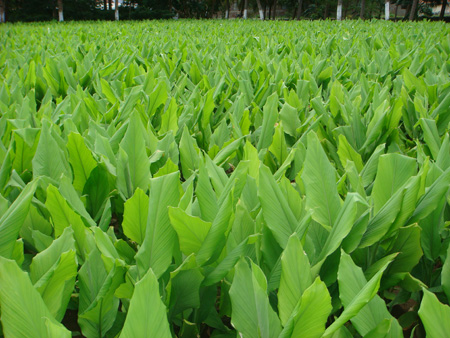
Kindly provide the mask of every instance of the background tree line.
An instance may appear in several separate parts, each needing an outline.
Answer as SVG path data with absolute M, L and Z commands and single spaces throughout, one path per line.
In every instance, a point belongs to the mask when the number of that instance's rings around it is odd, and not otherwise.
M 252 15 L 261 19 L 294 19 L 361 18 L 365 19 L 376 18 L 389 18 L 414 20 L 421 16 L 432 17 L 431 6 L 441 5 L 440 19 L 447 19 L 444 15 L 448 0 L 320 0 L 205 0 L 126 0 L 122 1 L 114 0 L 0 0 L 0 22 L 64 20 L 119 20 L 165 19 L 174 17 L 185 18 L 209 18 L 218 17 L 229 18 L 232 5 L 236 3 L 238 10 L 238 17 L 246 18 Z M 399 18 L 397 14 L 400 7 L 403 14 Z M 390 15 L 392 6 L 395 13 Z

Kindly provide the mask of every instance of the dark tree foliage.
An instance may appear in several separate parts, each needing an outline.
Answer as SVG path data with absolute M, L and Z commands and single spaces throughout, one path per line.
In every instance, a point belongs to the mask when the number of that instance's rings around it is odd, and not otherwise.
M 237 17 L 242 17 L 244 9 L 244 0 L 125 0 L 119 8 L 120 20 L 168 19 L 173 17 L 186 18 L 201 18 L 224 17 L 226 9 L 236 1 L 240 13 Z M 337 0 L 259 0 L 266 19 L 334 19 L 336 15 Z M 58 19 L 57 6 L 57 0 L 6 0 L 6 20 L 11 22 L 24 21 L 46 21 Z M 114 20 L 114 12 L 111 5 L 115 0 L 64 0 L 64 17 L 65 21 L 76 20 Z M 343 0 L 343 17 L 349 19 L 357 19 L 363 13 L 364 19 L 381 18 L 384 14 L 384 8 L 385 0 Z M 413 0 L 391 0 L 391 5 L 404 10 L 401 18 L 408 19 L 411 15 L 411 11 L 415 11 L 413 17 L 417 18 L 421 17 L 432 18 L 431 5 L 441 5 L 445 0 L 419 0 L 414 10 Z M 248 0 L 248 9 L 254 17 L 259 17 L 257 0 Z M 365 9 L 361 9 L 361 4 L 365 2 Z M 443 19 L 444 10 L 439 18 Z

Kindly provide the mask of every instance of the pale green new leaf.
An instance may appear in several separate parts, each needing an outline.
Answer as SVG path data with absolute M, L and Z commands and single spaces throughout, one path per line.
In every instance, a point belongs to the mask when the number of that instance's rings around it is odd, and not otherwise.
M 450 330 L 450 307 L 441 303 L 434 294 L 427 290 L 423 289 L 424 294 L 420 308 L 418 312 L 424 326 L 428 337 L 447 337 Z
M 22 271 L 17 265 L 15 261 L 10 260 L 0 257 L 0 294 L 1 316 L 3 333 L 5 337 L 26 338 L 42 337 L 57 338 L 67 338 L 71 337 L 71 332 L 55 320 L 36 289 L 33 286 L 26 272 Z M 47 320 L 52 328 L 48 330 Z
M 180 245 L 180 250 L 187 256 L 193 253 L 197 253 L 204 241 L 211 227 L 211 223 L 203 221 L 202 219 L 188 215 L 184 210 L 177 208 L 169 207 L 169 214 L 170 222 L 175 231 L 177 232 Z
M 127 315 L 120 337 L 121 338 L 148 337 L 152 337 L 171 338 L 172 336 L 170 332 L 169 325 L 167 318 L 166 309 L 160 297 L 158 281 L 151 268 L 150 268 L 142 279 L 136 283 L 134 292 L 130 302 L 130 306 Z
M 124 233 L 127 237 L 139 244 L 142 244 L 145 237 L 147 222 L 149 202 L 149 198 L 141 188 L 137 188 L 133 196 L 125 202 L 124 206 L 124 210 L 123 219 L 122 225 Z
M 332 309 L 331 298 L 325 283 L 321 281 L 319 277 L 317 277 L 313 284 L 305 290 L 301 298 L 298 309 L 294 313 L 294 325 L 291 337 L 306 338 L 320 338 L 325 331 L 326 323 Z

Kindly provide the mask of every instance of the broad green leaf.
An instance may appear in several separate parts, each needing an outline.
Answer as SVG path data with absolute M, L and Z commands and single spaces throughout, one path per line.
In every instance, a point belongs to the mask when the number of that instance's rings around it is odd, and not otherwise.
M 196 309 L 200 307 L 200 285 L 203 281 L 204 277 L 195 261 L 195 256 L 192 255 L 187 257 L 181 265 L 174 271 L 170 273 L 170 279 L 166 287 L 167 295 L 167 302 L 168 306 L 169 320 L 180 313 L 188 309 Z
M 71 250 L 61 254 L 54 266 L 37 282 L 34 284 L 35 288 L 39 291 L 45 303 L 56 320 L 61 321 L 64 316 L 74 289 L 78 266 L 76 256 L 76 250 Z
M 165 272 L 171 263 L 174 246 L 176 243 L 176 233 L 170 224 L 168 209 L 169 206 L 177 206 L 180 198 L 179 193 L 180 189 L 179 176 L 178 172 L 167 175 L 151 179 L 148 213 L 146 231 L 144 240 L 136 256 L 137 264 L 141 275 L 145 274 L 147 270 L 151 267 L 156 276 L 159 277 Z
M 213 160 L 214 164 L 218 165 L 219 166 L 223 165 L 231 156 L 234 153 L 241 147 L 244 141 L 243 137 L 240 138 L 235 140 L 226 146 L 217 153 Z
M 86 205 L 88 210 L 94 219 L 98 221 L 104 211 L 105 205 L 109 196 L 111 190 L 108 175 L 107 169 L 103 166 L 99 165 L 92 170 L 89 177 L 85 183 L 83 191 L 83 195 L 86 195 Z M 83 216 L 78 209 L 74 209 Z
M 268 148 L 270 152 L 274 155 L 277 160 L 279 165 L 282 165 L 285 161 L 288 156 L 288 150 L 284 133 L 283 128 L 279 123 L 275 128 L 275 132 L 274 132 L 272 144 Z
M 450 303 L 450 245 L 447 251 L 447 252 L 446 260 L 444 262 L 442 269 L 441 275 L 442 287 Z
M 83 335 L 88 338 L 103 337 L 113 324 L 117 314 L 119 304 L 119 300 L 114 297 L 114 292 L 124 281 L 124 276 L 127 270 L 117 262 L 109 261 L 109 268 L 107 268 L 103 260 L 107 261 L 111 259 L 102 257 L 98 250 L 93 250 L 79 271 L 78 283 L 80 291 L 79 296 L 78 322 L 82 330 Z
M 347 139 L 344 135 L 339 135 L 339 144 L 337 153 L 338 153 L 341 162 L 344 167 L 346 166 L 347 162 L 348 161 L 352 161 L 355 165 L 358 172 L 361 172 L 363 168 L 363 163 L 360 155 L 349 143 Z
M 68 137 L 67 147 L 69 154 L 69 161 L 72 167 L 74 176 L 73 186 L 77 191 L 82 192 L 86 182 L 88 179 L 92 170 L 96 167 L 97 163 L 94 159 L 90 151 L 86 146 L 82 136 L 77 133 L 71 133 Z
M 71 227 L 66 228 L 61 236 L 53 241 L 51 245 L 48 248 L 34 256 L 32 261 L 30 265 L 30 277 L 31 281 L 35 284 L 48 273 L 51 269 L 55 267 L 61 255 L 65 252 L 71 251 L 75 250 L 75 241 L 73 237 L 73 231 Z
M 166 82 L 162 81 L 156 85 L 156 86 L 149 96 L 149 103 L 146 111 L 149 117 L 152 117 L 160 106 L 164 104 L 168 96 Z
M 299 228 L 300 223 L 298 222 L 285 197 L 280 188 L 275 181 L 270 171 L 266 166 L 262 165 L 260 168 L 259 181 L 259 198 L 261 203 L 263 215 L 268 227 L 272 232 L 277 241 L 282 248 L 286 247 L 289 238 L 293 233 L 297 231 L 299 236 L 303 236 L 303 234 L 306 229 L 305 227 Z
M 424 295 L 418 312 L 426 331 L 428 337 L 446 337 L 450 331 L 450 323 L 448 319 L 450 316 L 450 307 L 439 302 L 439 301 L 435 295 L 429 291 L 423 288 Z
M 414 223 L 426 217 L 438 207 L 439 203 L 448 191 L 450 182 L 450 167 L 438 177 L 431 186 L 426 189 L 425 193 L 419 200 L 413 214 L 409 220 L 408 219 L 408 224 Z
M 33 171 L 33 177 L 46 176 L 52 179 L 56 182 L 59 180 L 62 174 L 68 177 L 73 176 L 68 162 L 64 153 L 50 132 L 51 127 L 50 122 L 44 119 L 42 126 L 41 134 L 35 155 L 32 161 Z
M 124 210 L 122 226 L 125 235 L 132 240 L 139 244 L 142 244 L 145 237 L 147 222 L 149 203 L 149 197 L 139 188 L 137 188 L 133 196 L 125 202 L 124 206 Z
M 285 326 L 292 314 L 297 304 L 301 299 L 304 292 L 313 282 L 313 280 L 310 269 L 310 263 L 306 254 L 303 250 L 300 240 L 296 234 L 293 234 L 289 239 L 286 247 L 281 257 L 281 276 L 278 294 L 278 303 L 279 315 L 282 325 Z
M 130 119 L 127 130 L 123 139 L 120 144 L 120 147 L 126 155 L 126 162 L 123 157 L 118 162 L 117 171 L 117 184 L 119 189 L 123 192 L 126 197 L 130 198 L 133 194 L 136 188 L 141 188 L 144 192 L 148 190 L 150 176 L 150 163 L 146 153 L 144 133 L 144 128 L 140 118 L 137 114 L 133 114 Z
M 326 323 L 332 309 L 331 298 L 324 282 L 321 281 L 319 277 L 317 277 L 313 284 L 305 290 L 299 302 L 298 309 L 295 310 L 293 316 L 293 326 L 292 337 L 319 338 L 325 331 Z
M 197 253 L 204 241 L 211 227 L 211 223 L 203 221 L 202 219 L 188 215 L 186 212 L 179 208 L 169 207 L 169 216 L 171 225 L 177 233 L 181 251 L 187 256 L 193 253 Z
M 436 121 L 431 119 L 426 119 L 422 118 L 419 122 L 424 134 L 424 139 L 428 148 L 429 148 L 433 158 L 434 159 L 436 160 L 441 146 L 440 138 L 439 137 L 439 133 L 436 126 Z
M 239 260 L 246 252 L 249 244 L 253 244 L 256 240 L 256 235 L 248 237 L 238 244 L 235 248 L 230 251 L 222 261 L 216 266 L 212 272 L 208 274 L 202 284 L 208 286 L 214 284 L 218 282 L 222 279 L 234 268 L 236 264 Z
M 366 285 L 367 281 L 361 269 L 355 265 L 349 256 L 346 255 L 341 257 L 341 262 L 338 273 L 339 291 L 339 296 L 345 309 L 349 306 Z M 393 319 L 381 297 L 375 295 L 373 299 L 368 302 L 354 317 L 350 319 L 354 326 L 363 337 L 376 327 L 386 319 L 389 320 Z M 391 327 L 390 334 L 386 337 L 402 337 L 402 330 L 395 318 Z M 384 262 L 380 268 L 384 269 L 393 257 L 388 261 Z
M 418 263 L 423 254 L 420 242 L 421 230 L 419 226 L 417 224 L 406 227 L 403 227 L 399 229 L 397 238 L 391 244 L 387 254 L 398 252 L 398 256 L 395 258 L 386 271 L 387 276 L 400 272 L 410 272 Z
M 170 101 L 169 105 L 166 111 L 162 114 L 161 119 L 162 120 L 161 124 L 160 133 L 165 133 L 171 130 L 175 134 L 178 130 L 178 118 L 177 111 L 178 107 L 177 106 L 176 100 L 173 96 Z
M 33 196 L 37 186 L 37 180 L 32 183 L 27 185 L 13 203 L 1 217 L 0 220 L 0 256 L 8 258 L 12 258 L 12 256 L 16 240 L 19 234 L 21 228 L 27 216 Z
M 314 259 L 314 269 L 319 269 L 325 259 L 339 247 L 342 241 L 349 233 L 352 229 L 358 212 L 358 204 L 364 205 L 364 202 L 358 194 L 354 193 L 349 193 L 335 221 L 326 241 L 323 246 L 318 257 Z
M 186 125 L 183 130 L 179 146 L 181 167 L 182 169 L 182 175 L 184 179 L 188 179 L 197 168 L 198 170 L 200 160 L 198 147 L 195 141 L 190 134 Z
M 130 302 L 130 306 L 128 310 L 126 319 L 121 333 L 120 338 L 129 338 L 150 336 L 155 337 L 168 338 L 172 337 L 167 319 L 166 309 L 160 297 L 158 281 L 151 268 L 150 268 L 142 279 L 136 283 L 134 292 Z
M 269 300 L 267 294 L 267 282 L 263 273 L 256 264 L 252 263 L 250 268 L 248 264 L 245 260 L 241 259 L 236 266 L 234 279 L 229 292 L 232 305 L 232 311 L 231 322 L 243 338 L 252 337 L 261 337 L 266 338 L 277 337 L 281 331 L 281 324 L 276 314 L 269 304 Z
M 276 92 L 269 96 L 265 105 L 263 109 L 263 119 L 262 128 L 257 147 L 258 152 L 269 147 L 272 142 L 272 137 L 274 129 L 274 126 L 278 116 L 278 96 Z
M 342 313 L 326 330 L 323 337 L 329 337 L 348 321 L 354 317 L 375 297 L 379 287 L 381 278 L 384 271 L 387 268 L 388 264 L 386 264 L 361 288 L 355 293 L 353 297 L 349 300 Z M 351 276 L 355 270 L 355 265 L 349 255 L 342 251 L 341 256 L 338 273 L 338 281 L 345 277 L 341 276 Z M 355 282 L 353 282 L 353 288 L 356 288 Z M 350 286 L 348 284 L 344 287 Z
M 306 207 L 313 211 L 312 218 L 322 225 L 331 227 L 338 216 L 341 206 L 341 202 L 337 191 L 336 182 L 336 171 L 330 163 L 322 147 L 316 134 L 312 132 L 307 135 L 308 145 L 306 154 L 305 165 L 303 170 L 302 179 L 305 185 L 306 195 Z
M 374 213 L 376 214 L 395 193 L 398 189 L 402 187 L 410 177 L 416 174 L 416 161 L 412 158 L 397 154 L 387 154 L 385 155 L 381 155 L 378 162 L 378 166 L 377 175 L 374 182 L 374 186 L 372 192 L 372 196 L 374 203 Z
M 199 265 L 203 265 L 214 262 L 219 256 L 226 243 L 226 233 L 229 229 L 230 224 L 233 214 L 233 204 L 232 197 L 234 190 L 226 197 L 215 217 L 207 234 L 197 254 L 197 261 Z
M 199 170 L 197 186 L 195 191 L 201 212 L 201 215 L 204 220 L 209 222 L 213 221 L 216 216 L 219 209 L 219 206 L 217 202 L 217 198 L 211 183 L 210 179 L 210 175 L 207 170 L 205 166 L 202 165 Z
M 52 218 L 55 232 L 55 237 L 60 237 L 65 228 L 72 226 L 76 243 L 77 252 L 81 258 L 85 258 L 86 254 L 90 251 L 90 247 L 86 243 L 86 234 L 85 232 L 86 228 L 80 216 L 71 209 L 64 198 L 62 197 L 57 188 L 50 184 L 47 189 L 47 199 L 45 204 Z
M 67 330 L 64 326 L 56 321 L 45 304 L 38 292 L 33 286 L 26 272 L 22 271 L 15 262 L 2 257 L 0 257 L 0 297 L 2 328 L 3 334 L 7 337 L 28 338 L 32 337 L 67 338 L 71 337 L 71 332 Z M 51 327 L 50 331 L 47 327 Z
M 287 103 L 285 103 L 280 111 L 280 118 L 284 131 L 288 134 L 294 137 L 297 135 L 297 129 L 301 127 L 301 122 L 300 122 L 297 109 L 293 107 Z

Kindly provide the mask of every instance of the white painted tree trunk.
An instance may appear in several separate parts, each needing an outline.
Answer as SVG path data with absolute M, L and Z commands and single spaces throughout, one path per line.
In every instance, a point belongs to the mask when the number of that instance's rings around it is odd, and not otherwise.
M 247 19 L 248 17 L 247 13 L 247 9 L 244 9 L 243 15 L 243 19 Z
M 119 21 L 119 10 L 118 6 L 119 8 L 118 0 L 115 0 L 115 21 Z
M 62 0 L 58 0 L 58 18 L 59 22 L 63 22 L 64 21 L 63 8 L 63 2 Z
M 228 19 L 229 17 L 229 12 L 228 8 L 225 12 L 225 19 Z
M 337 15 L 336 17 L 338 21 L 341 21 L 342 19 L 342 0 L 341 0 L 339 1 L 338 2 L 337 11 Z
M 386 0 L 385 5 L 385 20 L 389 20 L 390 16 L 390 4 L 389 0 Z
M 259 11 L 260 19 L 260 20 L 264 20 L 264 11 L 260 9 Z
M 264 20 L 264 11 L 262 6 L 260 0 L 257 0 L 257 4 L 259 12 L 260 20 Z
M 5 11 L 5 0 L 0 0 L 0 23 L 4 23 L 6 22 Z

